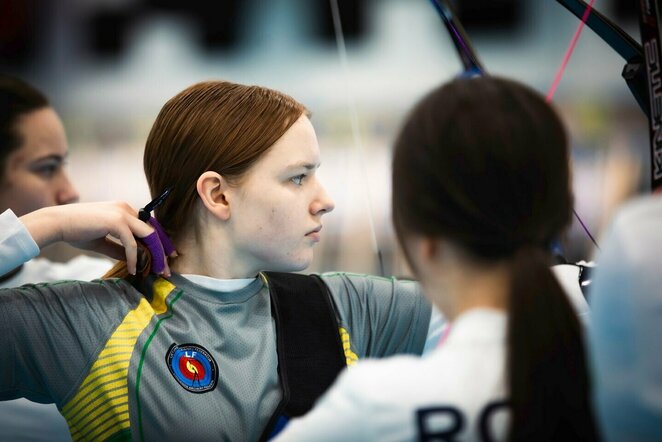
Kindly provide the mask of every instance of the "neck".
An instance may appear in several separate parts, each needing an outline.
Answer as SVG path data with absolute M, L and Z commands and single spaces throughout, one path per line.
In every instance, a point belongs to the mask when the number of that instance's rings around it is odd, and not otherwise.
M 195 234 L 189 235 L 177 241 L 176 246 L 179 256 L 175 259 L 170 261 L 170 267 L 172 271 L 182 274 L 193 274 L 206 276 L 219 279 L 233 279 L 254 278 L 260 270 L 249 266 L 247 261 L 238 256 L 229 237 L 218 237 L 224 235 L 216 235 L 212 238 L 209 237 L 209 231 L 203 239 L 201 235 Z
M 432 301 L 444 314 L 448 320 L 453 321 L 461 314 L 471 309 L 478 308 L 488 308 L 506 311 L 510 286 L 510 272 L 508 264 L 504 262 L 489 265 L 460 263 L 444 264 L 444 268 L 433 273 L 437 275 L 441 275 L 430 289 Z

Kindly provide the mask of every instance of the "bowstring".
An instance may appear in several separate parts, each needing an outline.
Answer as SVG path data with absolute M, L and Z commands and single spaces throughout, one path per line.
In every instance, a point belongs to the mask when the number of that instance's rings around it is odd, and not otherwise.
M 358 151 L 361 173 L 363 177 L 367 177 L 366 160 L 365 149 L 360 134 L 359 122 L 357 109 L 350 83 L 350 72 L 338 2 L 337 0 L 330 0 L 334 31 L 338 53 L 345 80 L 345 87 L 347 106 L 349 111 L 352 136 L 354 145 Z M 377 238 L 376 230 L 373 212 L 373 208 L 370 185 L 367 180 L 363 193 L 368 212 L 368 218 L 370 229 L 372 247 L 377 256 L 380 275 L 385 276 L 384 266 L 382 254 Z
M 586 9 L 565 53 L 560 66 L 556 73 L 551 86 L 546 96 L 546 101 L 551 102 L 553 98 L 561 79 L 574 52 L 574 50 L 595 2 L 595 0 L 591 0 Z M 598 250 L 601 250 L 597 242 L 573 206 L 573 213 L 575 217 L 584 231 Z

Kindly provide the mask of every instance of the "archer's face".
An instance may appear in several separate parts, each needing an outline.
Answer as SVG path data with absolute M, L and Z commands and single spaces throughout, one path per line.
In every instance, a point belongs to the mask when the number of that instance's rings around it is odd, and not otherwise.
M 313 260 L 313 247 L 320 239 L 323 215 L 333 210 L 334 204 L 317 178 L 316 171 L 320 164 L 320 152 L 315 132 L 309 119 L 302 115 L 290 128 L 247 173 L 236 190 L 238 197 L 231 209 L 231 220 L 237 256 L 246 260 L 256 270 L 295 271 L 305 269 Z
M 10 208 L 18 216 L 46 207 L 74 202 L 78 200 L 78 193 L 71 183 L 64 169 L 64 161 L 68 152 L 66 136 L 60 119 L 52 108 L 44 108 L 25 114 L 18 119 L 16 129 L 22 142 L 20 147 L 8 155 L 1 177 L 0 194 L 0 211 Z

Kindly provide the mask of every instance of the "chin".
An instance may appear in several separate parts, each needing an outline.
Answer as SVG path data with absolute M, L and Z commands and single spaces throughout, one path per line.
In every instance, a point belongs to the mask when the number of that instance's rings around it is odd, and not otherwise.
M 295 259 L 291 258 L 287 259 L 284 259 L 277 263 L 270 263 L 266 266 L 265 271 L 290 272 L 295 272 L 302 271 L 309 267 L 312 262 L 312 256 L 309 257 L 302 257 Z

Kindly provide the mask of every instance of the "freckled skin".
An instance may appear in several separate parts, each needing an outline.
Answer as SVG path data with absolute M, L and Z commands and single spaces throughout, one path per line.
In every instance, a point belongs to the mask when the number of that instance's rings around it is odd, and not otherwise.
M 307 117 L 302 116 L 294 124 L 249 171 L 235 191 L 236 200 L 231 201 L 230 225 L 237 257 L 255 262 L 255 268 L 262 270 L 291 271 L 303 270 L 311 263 L 313 256 L 313 245 L 318 241 L 310 232 L 322 225 L 322 215 L 333 210 L 334 204 L 315 175 L 316 167 L 307 169 L 299 165 L 305 164 L 319 166 L 320 154 L 317 139 L 312 125 Z

